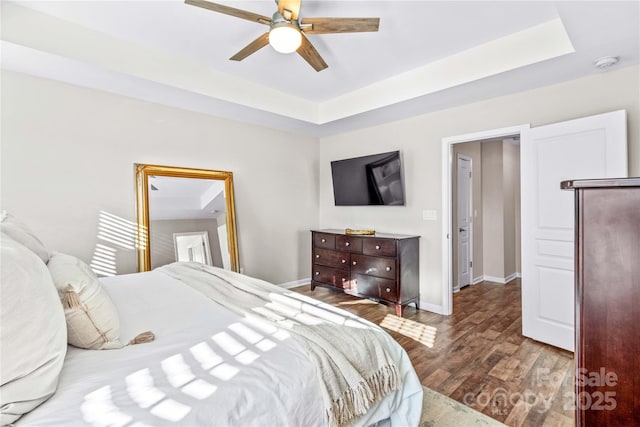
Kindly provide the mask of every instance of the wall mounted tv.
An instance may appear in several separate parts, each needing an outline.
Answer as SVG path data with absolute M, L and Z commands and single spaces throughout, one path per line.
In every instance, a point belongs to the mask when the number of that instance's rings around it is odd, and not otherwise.
M 335 206 L 390 205 L 405 205 L 402 172 L 402 165 L 399 151 L 383 153 L 334 161 L 331 164 Z

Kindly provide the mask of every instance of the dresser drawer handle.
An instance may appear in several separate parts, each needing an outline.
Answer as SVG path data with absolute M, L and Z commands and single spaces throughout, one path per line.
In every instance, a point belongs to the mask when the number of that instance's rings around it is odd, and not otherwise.
M 315 256 L 316 259 L 319 259 L 320 257 L 319 253 L 318 255 L 317 253 Z
M 326 241 L 326 239 L 322 238 L 321 241 L 323 243 L 327 242 Z
M 357 262 L 355 261 L 352 262 L 353 265 L 357 265 Z
M 347 262 L 345 261 L 347 260 L 343 259 L 340 261 L 344 264 Z
M 377 250 L 381 249 L 380 248 L 380 245 L 376 245 L 375 248 Z
M 386 271 L 391 271 L 391 267 L 387 266 L 386 269 Z
M 317 271 L 315 273 L 316 276 L 319 276 L 320 273 Z
M 346 246 L 350 246 L 350 242 L 346 242 L 345 245 Z
M 390 288 L 386 288 L 386 292 L 389 292 L 387 293 L 391 292 L 391 289 Z
M 341 279 L 343 283 L 344 282 L 347 280 L 344 278 Z

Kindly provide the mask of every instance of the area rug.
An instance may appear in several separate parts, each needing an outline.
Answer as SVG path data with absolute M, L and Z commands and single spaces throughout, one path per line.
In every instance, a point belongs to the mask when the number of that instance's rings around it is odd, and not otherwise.
M 423 406 L 422 415 L 419 427 L 442 427 L 479 426 L 496 427 L 505 425 L 463 404 L 425 387 L 423 387 Z

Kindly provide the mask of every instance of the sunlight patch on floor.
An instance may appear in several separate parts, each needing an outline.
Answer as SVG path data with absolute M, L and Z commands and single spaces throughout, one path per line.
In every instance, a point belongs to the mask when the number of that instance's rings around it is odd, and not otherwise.
M 352 305 L 375 305 L 379 303 L 377 302 L 372 300 L 366 299 L 361 299 L 363 300 L 350 301 L 346 301 L 338 303 L 337 305 L 341 306 Z
M 437 330 L 435 327 L 426 325 L 415 321 L 399 317 L 391 314 L 387 314 L 380 324 L 381 327 L 391 330 L 414 340 L 430 348 L 434 346 Z

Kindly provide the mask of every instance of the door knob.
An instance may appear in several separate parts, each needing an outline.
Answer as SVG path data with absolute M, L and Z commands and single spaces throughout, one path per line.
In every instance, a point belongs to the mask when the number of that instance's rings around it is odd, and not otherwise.
M 459 228 L 459 232 L 463 232 L 466 231 L 464 228 Z

